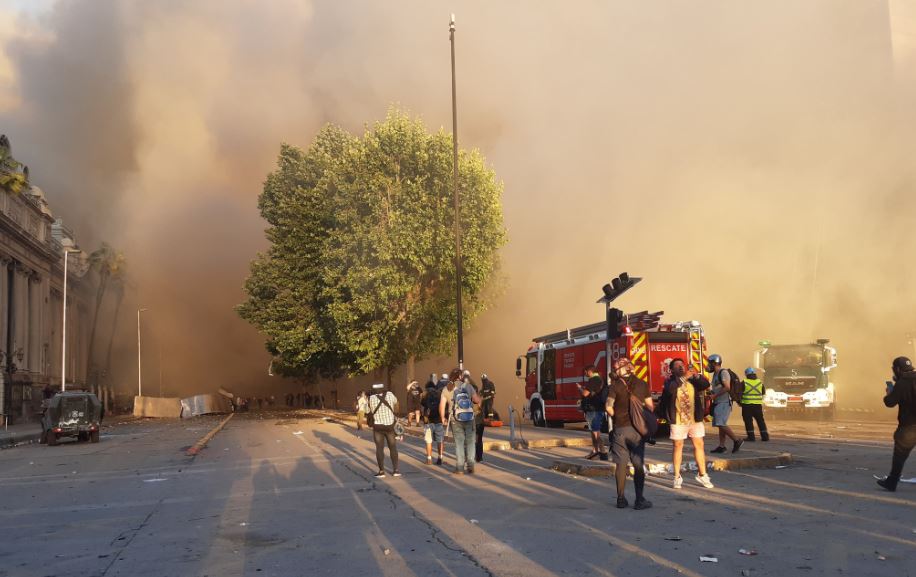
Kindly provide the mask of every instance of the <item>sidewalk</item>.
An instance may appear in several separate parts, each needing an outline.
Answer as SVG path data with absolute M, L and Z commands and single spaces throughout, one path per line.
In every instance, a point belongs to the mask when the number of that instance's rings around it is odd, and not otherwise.
M 39 422 L 32 422 L 10 425 L 5 429 L 0 427 L 0 449 L 15 446 L 20 444 L 36 442 L 40 439 L 41 433 L 41 426 Z M 103 419 L 102 430 L 112 426 L 133 422 L 139 419 L 130 415 L 118 415 Z

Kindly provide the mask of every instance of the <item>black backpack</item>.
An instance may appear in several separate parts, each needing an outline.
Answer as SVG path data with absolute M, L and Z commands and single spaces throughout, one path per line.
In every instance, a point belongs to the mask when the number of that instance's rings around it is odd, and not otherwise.
M 719 371 L 728 371 L 730 378 L 730 388 L 729 395 L 731 402 L 740 404 L 743 395 L 744 387 L 744 381 L 733 371 L 729 368 Z
M 423 403 L 427 418 L 438 414 L 441 397 L 441 393 L 442 389 L 437 387 L 429 389 Z

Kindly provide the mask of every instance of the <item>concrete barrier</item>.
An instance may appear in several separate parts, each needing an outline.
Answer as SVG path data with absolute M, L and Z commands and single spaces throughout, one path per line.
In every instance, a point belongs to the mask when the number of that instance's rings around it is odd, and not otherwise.
M 708 459 L 706 468 L 710 471 L 724 471 L 745 469 L 766 468 L 789 465 L 794 461 L 791 453 L 780 453 L 774 455 L 721 459 Z M 603 462 L 595 463 L 564 459 L 555 460 L 550 468 L 557 471 L 584 477 L 608 477 L 613 476 L 616 468 L 614 462 Z M 669 462 L 647 462 L 646 466 L 648 475 L 658 475 L 673 474 L 673 465 Z M 681 466 L 685 471 L 697 471 L 696 462 L 685 460 Z M 629 465 L 630 474 L 632 474 L 632 465 Z
M 178 418 L 181 416 L 181 400 L 177 398 L 151 397 L 143 396 L 134 396 L 134 404 L 133 415 L 137 417 Z

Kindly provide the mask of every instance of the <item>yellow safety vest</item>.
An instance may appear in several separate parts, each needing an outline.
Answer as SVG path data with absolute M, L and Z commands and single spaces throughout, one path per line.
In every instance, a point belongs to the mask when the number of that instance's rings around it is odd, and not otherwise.
M 744 380 L 744 388 L 741 400 L 741 405 L 759 405 L 763 403 L 764 393 L 764 387 L 762 381 L 758 379 L 751 379 L 749 378 Z

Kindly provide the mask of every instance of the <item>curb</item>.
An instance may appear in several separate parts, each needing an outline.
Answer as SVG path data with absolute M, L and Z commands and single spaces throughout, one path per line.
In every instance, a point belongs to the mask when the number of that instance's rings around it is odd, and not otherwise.
M 18 433 L 6 433 L 0 432 L 0 448 L 7 448 L 22 444 L 36 442 L 41 438 L 41 431 L 36 432 Z
M 727 459 L 710 459 L 707 463 L 707 468 L 712 471 L 725 471 L 747 469 L 766 468 L 780 466 L 786 466 L 794 462 L 791 453 L 781 453 L 776 455 L 762 457 Z M 550 467 L 554 471 L 585 477 L 610 477 L 616 472 L 616 466 L 613 462 L 601 463 L 582 463 L 566 460 L 555 460 Z M 670 463 L 655 462 L 647 463 L 646 467 L 648 475 L 658 475 L 671 474 L 674 470 Z M 686 470 L 697 470 L 696 461 L 685 461 L 682 467 Z M 630 464 L 629 469 L 632 475 L 633 468 Z
M 196 456 L 221 429 L 231 420 L 235 413 L 231 413 L 203 437 L 199 440 L 193 446 L 186 450 L 186 455 L 191 457 Z

